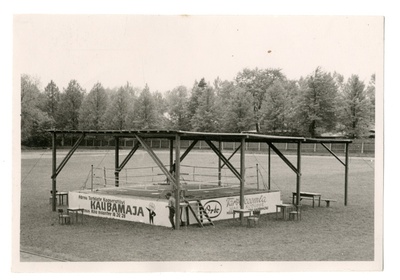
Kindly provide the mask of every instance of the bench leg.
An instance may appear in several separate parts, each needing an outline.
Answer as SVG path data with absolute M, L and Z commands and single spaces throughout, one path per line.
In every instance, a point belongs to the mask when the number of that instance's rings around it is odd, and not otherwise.
M 296 217 L 296 220 L 299 220 L 299 216 L 298 215 L 300 214 L 296 213 L 289 213 L 289 220 L 293 220 L 294 221 Z
M 330 201 L 326 201 L 326 207 L 330 207 Z

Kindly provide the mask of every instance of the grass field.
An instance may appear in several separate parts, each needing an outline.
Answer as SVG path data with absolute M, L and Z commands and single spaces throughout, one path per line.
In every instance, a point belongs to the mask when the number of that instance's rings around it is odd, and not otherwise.
M 329 208 L 323 207 L 311 208 L 311 201 L 303 201 L 302 221 L 291 221 L 275 220 L 275 214 L 262 215 L 259 226 L 255 228 L 248 228 L 230 220 L 215 222 L 215 227 L 208 226 L 204 228 L 190 226 L 179 231 L 173 231 L 169 228 L 152 226 L 144 224 L 85 216 L 85 223 L 68 226 L 59 225 L 57 213 L 51 211 L 49 203 L 49 192 L 51 188 L 51 150 L 41 150 L 37 151 L 23 151 L 21 156 L 20 225 L 20 244 L 21 250 L 70 261 L 86 262 L 103 261 L 139 262 L 158 261 L 374 261 L 374 162 L 372 158 L 350 157 L 348 206 L 344 206 L 344 168 L 335 158 L 328 156 L 302 156 L 302 191 L 321 192 L 323 196 L 339 200 Z M 112 151 L 97 150 L 76 152 L 57 178 L 57 189 L 65 191 L 80 189 L 87 178 L 91 166 L 112 168 L 114 164 L 114 155 Z M 276 156 L 272 156 L 272 189 L 280 190 L 283 202 L 291 202 L 290 195 L 296 185 L 296 175 Z M 189 154 L 184 163 L 202 166 L 217 165 L 217 158 L 214 154 L 204 151 L 196 151 Z M 131 160 L 128 167 L 134 167 L 142 165 L 154 165 L 145 152 L 139 150 Z M 252 166 L 258 163 L 262 169 L 266 167 L 267 156 L 259 154 L 247 154 L 246 159 L 246 166 Z M 167 162 L 168 156 L 166 151 L 156 152 L 162 160 Z M 58 151 L 58 164 L 66 153 Z M 234 165 L 238 166 L 239 157 L 235 156 L 232 161 Z M 297 161 L 294 156 L 287 156 L 293 162 Z

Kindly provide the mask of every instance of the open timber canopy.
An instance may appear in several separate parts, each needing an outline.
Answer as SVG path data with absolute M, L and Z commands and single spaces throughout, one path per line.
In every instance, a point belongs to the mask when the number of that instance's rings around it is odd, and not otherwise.
M 56 184 L 57 177 L 65 165 L 77 149 L 86 136 L 106 136 L 113 137 L 117 140 L 121 138 L 132 138 L 137 140 L 128 154 L 122 162 L 120 162 L 119 155 L 119 141 L 115 141 L 115 186 L 118 187 L 118 178 L 120 173 L 141 145 L 145 149 L 164 174 L 175 190 L 176 208 L 179 209 L 180 201 L 179 193 L 181 189 L 180 176 L 180 163 L 186 157 L 199 141 L 204 141 L 218 157 L 220 161 L 224 163 L 237 178 L 240 183 L 240 207 L 244 208 L 245 166 L 245 155 L 246 151 L 245 144 L 249 142 L 264 143 L 268 144 L 268 155 L 270 160 L 271 154 L 271 149 L 277 154 L 296 175 L 296 205 L 300 205 L 301 179 L 301 144 L 320 144 L 344 166 L 344 204 L 347 205 L 348 181 L 348 170 L 349 166 L 348 153 L 348 147 L 352 140 L 348 139 L 330 139 L 267 135 L 263 134 L 245 132 L 241 133 L 223 133 L 195 132 L 175 130 L 158 130 L 154 129 L 138 130 L 59 130 L 53 129 L 48 131 L 52 136 L 52 192 L 56 193 L 57 189 Z M 151 147 L 146 143 L 145 139 L 166 139 L 170 141 L 169 148 L 170 152 L 169 162 L 170 170 L 158 157 Z M 60 135 L 74 134 L 79 136 L 75 143 L 59 165 L 57 167 L 57 134 Z M 293 143 L 297 144 L 297 161 L 296 165 L 289 160 L 287 158 L 274 143 Z M 230 157 L 227 158 L 223 153 L 220 145 L 216 146 L 214 142 L 239 142 L 240 144 Z M 340 159 L 326 144 L 332 143 L 341 143 L 345 144 L 345 160 Z M 240 150 L 240 166 L 238 171 L 230 162 L 230 158 Z M 181 156 L 181 140 L 193 141 Z M 56 196 L 53 196 L 52 207 L 56 212 Z M 176 215 L 176 225 L 179 230 L 179 216 Z
M 205 140 L 229 142 L 239 142 L 243 139 L 247 142 L 264 142 L 287 143 L 295 143 L 299 142 L 306 143 L 351 143 L 351 139 L 323 138 L 310 138 L 290 136 L 279 136 L 254 133 L 224 133 L 202 132 L 196 132 L 176 130 L 158 130 L 154 129 L 138 130 L 58 130 L 54 129 L 52 130 L 48 130 L 48 132 L 60 134 L 83 134 L 87 136 L 105 135 L 115 137 L 133 138 L 137 135 L 143 138 L 162 139 L 175 139 L 176 136 L 179 136 L 181 140 Z

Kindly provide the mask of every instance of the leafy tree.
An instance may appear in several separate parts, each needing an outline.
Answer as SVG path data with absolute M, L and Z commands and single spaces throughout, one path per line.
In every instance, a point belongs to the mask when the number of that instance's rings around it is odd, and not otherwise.
M 33 78 L 28 75 L 24 74 L 21 77 L 21 144 L 29 146 L 48 146 L 50 139 L 50 135 L 44 131 L 51 127 L 51 120 L 47 114 L 40 109 L 41 105 L 40 103 L 41 95 L 39 88 L 39 80 Z
M 168 124 L 169 121 L 167 117 L 167 105 L 166 100 L 163 96 L 159 91 L 157 91 L 152 94 L 154 101 L 155 109 L 156 121 L 155 119 L 156 125 L 157 127 L 161 128 L 165 128 Z
M 235 79 L 238 85 L 244 89 L 246 93 L 250 94 L 252 96 L 253 104 L 254 120 L 257 132 L 260 132 L 260 126 L 261 116 L 260 111 L 265 100 L 267 90 L 273 85 L 275 81 L 284 78 L 283 74 L 282 74 L 280 69 L 260 69 L 256 68 L 252 70 L 247 68 L 246 68 L 241 72 L 239 72 Z
M 375 74 L 372 74 L 368 86 L 366 90 L 366 98 L 369 100 L 370 104 L 370 126 L 373 127 L 375 126 Z
M 297 121 L 296 108 L 297 110 L 297 102 L 299 98 L 300 94 L 300 88 L 298 80 L 287 80 L 284 84 L 286 102 L 285 106 L 284 115 L 284 128 L 287 132 L 284 134 L 294 135 L 298 135 L 299 130 L 296 125 Z
M 187 107 L 187 117 L 188 117 L 190 121 L 194 116 L 199 105 L 199 100 L 203 94 L 204 90 L 207 85 L 204 79 L 203 77 L 198 84 L 196 80 L 191 91 L 191 93 Z M 192 129 L 192 127 L 189 128 Z
M 223 132 L 229 132 L 234 133 L 239 132 L 246 131 L 250 130 L 253 124 L 253 118 L 252 102 L 248 95 L 246 95 L 243 89 L 238 87 L 233 90 L 230 97 L 225 99 L 223 110 L 222 123 L 221 127 Z
M 225 81 L 220 82 L 218 85 L 218 90 L 216 90 L 216 97 L 219 98 L 223 103 L 224 101 L 225 100 L 230 99 L 235 91 L 237 91 L 238 86 L 235 86 L 234 82 L 225 80 Z
M 334 81 L 336 85 L 339 96 L 343 95 L 344 93 L 344 89 L 345 83 L 344 76 L 336 72 L 334 72 L 332 76 Z
M 169 128 L 177 130 L 190 130 L 190 120 L 187 115 L 188 97 L 188 89 L 184 86 L 180 86 L 173 89 L 172 91 L 168 92 L 166 96 L 167 112 L 169 122 L 167 124 Z
M 357 75 L 352 75 L 348 80 L 344 88 L 343 104 L 342 111 L 342 122 L 344 125 L 346 134 L 354 138 L 362 136 L 368 131 L 369 125 L 370 104 L 365 91 L 365 84 L 361 81 Z
M 60 93 L 59 89 L 52 79 L 49 84 L 46 86 L 45 91 L 44 93 L 46 98 L 44 110 L 52 119 L 53 126 L 55 125 L 55 121 L 57 117 L 57 113 L 59 105 L 60 99 Z
M 128 92 L 125 87 L 120 87 L 116 93 L 110 96 L 111 102 L 107 109 L 105 120 L 107 129 L 113 129 L 118 130 L 127 129 L 131 127 L 129 120 L 129 117 L 132 111 L 133 113 L 133 99 Z
M 287 114 L 288 114 L 286 106 L 290 104 L 290 100 L 287 97 L 287 93 L 284 87 L 282 82 L 278 81 L 271 86 L 267 91 L 266 100 L 262 108 L 263 115 L 263 119 L 265 124 L 265 128 L 269 131 L 278 132 L 286 131 L 287 127 Z
M 214 107 L 215 119 L 217 120 L 215 130 L 218 131 L 227 131 L 224 116 L 227 109 L 227 105 L 231 98 L 233 93 L 236 89 L 236 87 L 233 82 L 227 80 L 223 81 L 219 77 L 214 80 L 214 95 L 215 93 Z
M 57 126 L 62 129 L 69 129 L 74 130 L 78 129 L 79 125 L 79 116 L 80 108 L 82 104 L 84 97 L 85 90 L 82 88 L 76 80 L 71 80 L 68 85 L 68 86 L 60 96 L 60 104 L 57 116 Z
M 192 130 L 196 131 L 213 132 L 217 129 L 218 125 L 218 121 L 217 116 L 215 112 L 215 105 L 214 107 L 215 96 L 212 88 L 206 85 L 201 87 L 199 86 L 197 90 L 199 93 L 197 103 L 198 101 L 198 105 L 196 109 L 195 113 L 191 119 Z
M 85 97 L 83 102 L 80 108 L 79 115 L 79 127 L 82 129 L 86 129 L 97 130 L 104 129 L 105 125 L 106 116 L 106 112 L 108 104 L 108 96 L 104 88 L 100 83 L 96 83 L 93 87 L 89 94 Z
M 149 129 L 158 127 L 156 113 L 156 108 L 154 99 L 150 92 L 148 85 L 146 84 L 145 88 L 141 92 L 135 104 L 135 121 L 141 124 L 139 126 L 143 129 Z
M 299 121 L 299 130 L 304 133 L 312 137 L 314 137 L 326 131 L 334 130 L 337 122 L 336 110 L 337 88 L 335 82 L 330 74 L 323 71 L 318 67 L 313 74 L 307 77 L 301 84 L 302 87 L 300 93 L 301 95 L 298 101 L 297 109 Z

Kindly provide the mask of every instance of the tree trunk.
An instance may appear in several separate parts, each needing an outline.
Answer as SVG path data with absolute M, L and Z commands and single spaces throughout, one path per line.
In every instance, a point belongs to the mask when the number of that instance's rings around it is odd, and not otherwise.
M 309 132 L 312 139 L 313 138 L 315 137 L 315 129 L 316 123 L 314 119 L 310 124 L 309 128 Z

